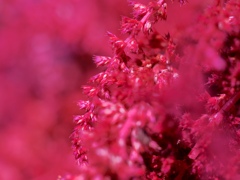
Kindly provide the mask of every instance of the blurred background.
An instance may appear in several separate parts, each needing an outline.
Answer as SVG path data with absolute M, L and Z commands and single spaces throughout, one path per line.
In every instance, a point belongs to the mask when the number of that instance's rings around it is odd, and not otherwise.
M 84 98 L 81 92 L 81 86 L 86 83 L 89 77 L 98 71 L 92 61 L 92 55 L 112 55 L 106 34 L 107 30 L 120 36 L 120 25 L 121 15 L 131 16 L 131 8 L 125 0 L 13 0 L 0 0 L 0 7 L 0 129 L 0 180 L 24 180 L 28 179 L 41 180 L 57 179 L 58 175 L 73 174 L 77 173 L 77 166 L 71 148 L 71 143 L 69 137 L 74 127 L 72 120 L 74 115 L 80 113 L 76 105 L 78 100 Z M 159 22 L 158 27 L 164 33 L 177 33 L 186 26 L 192 23 L 193 17 L 201 13 L 202 8 L 206 6 L 202 0 L 191 0 L 187 5 L 179 8 L 179 3 L 169 2 L 169 18 L 168 23 Z M 146 0 L 141 0 L 138 2 L 149 2 Z

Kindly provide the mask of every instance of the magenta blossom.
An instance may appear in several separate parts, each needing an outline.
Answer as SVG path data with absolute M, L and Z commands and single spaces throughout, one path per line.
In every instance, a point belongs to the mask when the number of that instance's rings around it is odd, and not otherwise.
M 94 60 L 97 66 L 103 66 L 104 70 L 90 79 L 89 85 L 83 87 L 83 91 L 87 96 L 89 100 L 79 102 L 79 107 L 86 112 L 74 118 L 76 126 L 72 136 L 72 141 L 75 155 L 80 167 L 80 174 L 74 177 L 66 177 L 66 179 L 188 179 L 240 179 L 240 140 L 239 118 L 240 78 L 240 0 L 219 1 L 205 10 L 202 16 L 198 18 L 198 22 L 182 30 L 174 36 L 170 34 L 161 34 L 158 28 L 154 28 L 154 24 L 161 20 L 167 20 L 167 3 L 163 0 L 149 2 L 148 6 L 131 1 L 133 9 L 133 18 L 123 17 L 121 29 L 127 39 L 123 40 L 111 33 L 108 34 L 113 51 L 113 57 L 94 56 Z M 181 1 L 182 5 L 187 2 Z

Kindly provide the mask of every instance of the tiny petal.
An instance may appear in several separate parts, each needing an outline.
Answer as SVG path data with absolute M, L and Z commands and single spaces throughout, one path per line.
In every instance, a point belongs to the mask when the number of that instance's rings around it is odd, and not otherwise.
M 129 41 L 128 46 L 131 52 L 136 53 L 138 53 L 140 49 L 139 50 L 139 45 L 137 41 L 133 38 Z
M 109 40 L 112 46 L 112 47 L 116 54 L 117 54 L 121 53 L 124 49 L 126 45 L 124 41 L 120 39 L 115 35 L 109 32 L 107 32 L 108 37 L 109 35 Z
M 88 95 L 89 96 L 93 96 L 97 95 L 98 91 L 97 88 L 90 86 L 83 86 L 82 89 L 83 89 L 83 93 Z
M 111 62 L 112 58 L 111 57 L 101 56 L 94 56 L 93 59 L 97 66 L 103 66 L 107 65 Z
M 137 35 L 141 29 L 141 22 L 137 21 L 137 20 L 126 17 L 123 17 L 122 20 L 122 33 L 126 34 L 127 33 L 135 33 L 133 34 Z
M 81 109 L 89 110 L 90 108 L 90 101 L 86 101 L 80 100 L 77 105 L 79 105 L 77 106 Z
M 134 18 L 139 19 L 141 18 L 147 13 L 148 9 L 146 6 L 140 3 L 136 3 L 134 2 L 132 3 L 133 7 L 133 14 Z
M 143 28 L 143 32 L 146 34 L 150 34 L 152 31 L 152 23 L 149 21 L 148 21 L 144 24 Z

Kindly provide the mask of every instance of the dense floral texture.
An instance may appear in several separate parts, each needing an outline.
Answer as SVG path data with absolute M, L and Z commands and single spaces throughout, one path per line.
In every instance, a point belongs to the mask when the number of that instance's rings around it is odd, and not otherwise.
M 120 39 L 112 33 L 107 33 L 114 53 L 113 57 L 94 56 L 95 65 L 106 67 L 103 71 L 90 79 L 89 85 L 83 87 L 83 92 L 88 96 L 88 100 L 79 102 L 79 106 L 85 113 L 75 117 L 76 127 L 72 135 L 72 140 L 75 156 L 81 168 L 80 173 L 75 179 L 234 179 L 240 179 L 239 150 L 240 143 L 239 120 L 240 78 L 240 1 L 236 0 L 225 1 L 216 1 L 212 7 L 207 8 L 196 24 L 192 25 L 179 33 L 174 37 L 170 34 L 162 34 L 153 26 L 158 20 L 167 20 L 167 3 L 163 0 L 151 2 L 147 5 L 131 2 L 133 9 L 133 18 L 123 17 L 121 29 L 126 36 L 125 40 Z M 75 177 L 65 177 L 70 179 Z

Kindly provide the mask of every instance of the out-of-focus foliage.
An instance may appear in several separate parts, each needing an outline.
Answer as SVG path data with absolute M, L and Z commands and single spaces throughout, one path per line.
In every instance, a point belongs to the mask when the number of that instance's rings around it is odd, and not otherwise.
M 113 56 L 94 56 L 93 60 L 97 66 L 105 67 L 103 71 L 90 78 L 88 85 L 83 86 L 83 91 L 89 99 L 85 101 L 79 101 L 79 106 L 83 113 L 74 118 L 76 125 L 72 136 L 72 140 L 75 156 L 79 164 L 80 170 L 78 176 L 67 176 L 59 179 L 147 179 L 151 180 L 166 179 L 225 179 L 236 180 L 240 178 L 239 154 L 240 140 L 239 126 L 240 122 L 239 104 L 240 96 L 240 58 L 239 54 L 240 42 L 240 1 L 236 0 L 212 2 L 198 17 L 192 17 L 195 21 L 184 22 L 180 25 L 166 21 L 166 26 L 154 26 L 160 20 L 167 20 L 167 14 L 177 17 L 177 13 L 173 11 L 167 12 L 168 1 L 160 0 L 156 1 L 150 1 L 147 5 L 130 1 L 133 8 L 133 18 L 122 17 L 121 31 L 127 38 L 121 38 L 109 32 L 109 39 L 113 52 Z M 174 30 L 169 33 L 162 33 L 169 28 Z M 186 1 L 180 1 L 182 5 Z

